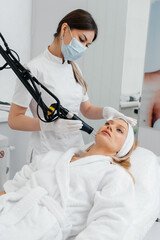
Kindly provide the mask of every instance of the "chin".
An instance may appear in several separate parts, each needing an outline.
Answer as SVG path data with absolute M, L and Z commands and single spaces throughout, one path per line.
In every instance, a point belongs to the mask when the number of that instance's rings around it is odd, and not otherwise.
M 108 147 L 106 146 L 110 145 L 110 143 L 109 138 L 108 138 L 105 136 L 101 134 L 97 134 L 95 138 L 95 143 L 101 146 Z
M 96 141 L 100 140 L 100 142 L 102 138 L 104 143 L 105 141 L 106 143 L 111 141 L 111 138 L 107 135 L 104 134 L 100 132 L 100 133 L 97 134 L 95 138 L 95 140 L 98 140 Z
M 113 145 L 111 139 L 102 134 L 97 134 L 95 138 L 95 141 L 96 145 L 100 146 L 101 148 L 106 149 L 106 152 L 109 153 L 105 155 L 107 156 L 111 156 L 111 157 L 116 155 L 117 150 L 115 149 L 113 149 Z

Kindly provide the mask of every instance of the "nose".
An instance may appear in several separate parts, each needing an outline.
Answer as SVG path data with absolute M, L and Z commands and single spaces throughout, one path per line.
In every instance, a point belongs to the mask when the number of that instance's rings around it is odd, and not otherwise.
M 112 133 L 112 127 L 113 126 L 109 125 L 107 126 L 107 130 L 110 130 Z

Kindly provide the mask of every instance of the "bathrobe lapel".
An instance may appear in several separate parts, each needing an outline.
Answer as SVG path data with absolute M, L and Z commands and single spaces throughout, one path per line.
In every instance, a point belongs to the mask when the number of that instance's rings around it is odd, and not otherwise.
M 75 152 L 79 149 L 76 148 L 72 148 L 63 154 L 58 161 L 55 167 L 55 172 L 56 178 L 60 193 L 61 197 L 61 202 L 63 209 L 64 207 L 65 209 L 68 198 L 69 190 L 70 175 L 69 173 L 70 161 Z
M 110 162 L 112 158 L 101 155 L 89 156 L 82 159 L 80 159 L 71 163 L 70 162 L 71 159 L 74 154 L 80 150 L 77 148 L 72 148 L 62 155 L 58 161 L 55 168 L 55 172 L 56 178 L 60 193 L 62 202 L 61 203 L 63 208 L 65 208 L 69 196 L 69 192 L 70 174 L 70 166 L 78 166 L 88 164 L 90 164 L 97 161 L 106 161 Z
M 102 161 L 105 162 L 109 162 L 109 163 L 111 162 L 111 158 L 107 156 L 101 155 L 95 155 L 93 156 L 89 156 L 82 158 L 84 159 L 79 159 L 71 163 L 71 166 L 78 166 L 91 164 L 98 161 L 98 162 Z

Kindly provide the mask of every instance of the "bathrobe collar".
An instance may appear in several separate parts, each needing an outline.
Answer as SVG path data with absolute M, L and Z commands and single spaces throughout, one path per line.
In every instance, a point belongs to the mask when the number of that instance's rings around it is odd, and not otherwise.
M 105 161 L 109 163 L 111 162 L 111 158 L 103 155 L 100 155 L 88 156 L 82 159 L 79 159 L 71 163 L 70 162 L 71 159 L 73 155 L 79 151 L 79 148 L 71 148 L 71 149 L 64 153 L 57 162 L 56 166 L 55 167 L 55 172 L 57 183 L 59 187 L 62 202 L 61 203 L 63 208 L 65 208 L 69 195 L 69 189 L 70 177 L 70 173 L 69 169 L 70 167 L 83 165 L 90 164 L 97 161 Z
M 79 166 L 88 164 L 92 164 L 93 162 L 102 161 L 108 161 L 109 163 L 111 162 L 111 158 L 103 155 L 96 155 L 92 156 L 88 156 L 83 158 L 84 159 L 79 159 L 75 161 L 71 162 L 71 166 L 69 167 L 75 166 Z

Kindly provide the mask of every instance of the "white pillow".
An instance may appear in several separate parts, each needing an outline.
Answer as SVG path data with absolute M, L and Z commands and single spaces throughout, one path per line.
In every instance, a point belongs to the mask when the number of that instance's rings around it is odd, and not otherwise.
M 136 202 L 134 221 L 128 230 L 125 239 L 135 240 L 139 240 L 143 239 L 146 234 L 151 227 L 153 225 L 159 214 L 160 208 L 160 168 L 157 156 L 151 151 L 141 147 L 137 147 L 135 151 L 131 154 L 131 163 L 132 165 L 130 171 L 133 175 L 135 179 Z

